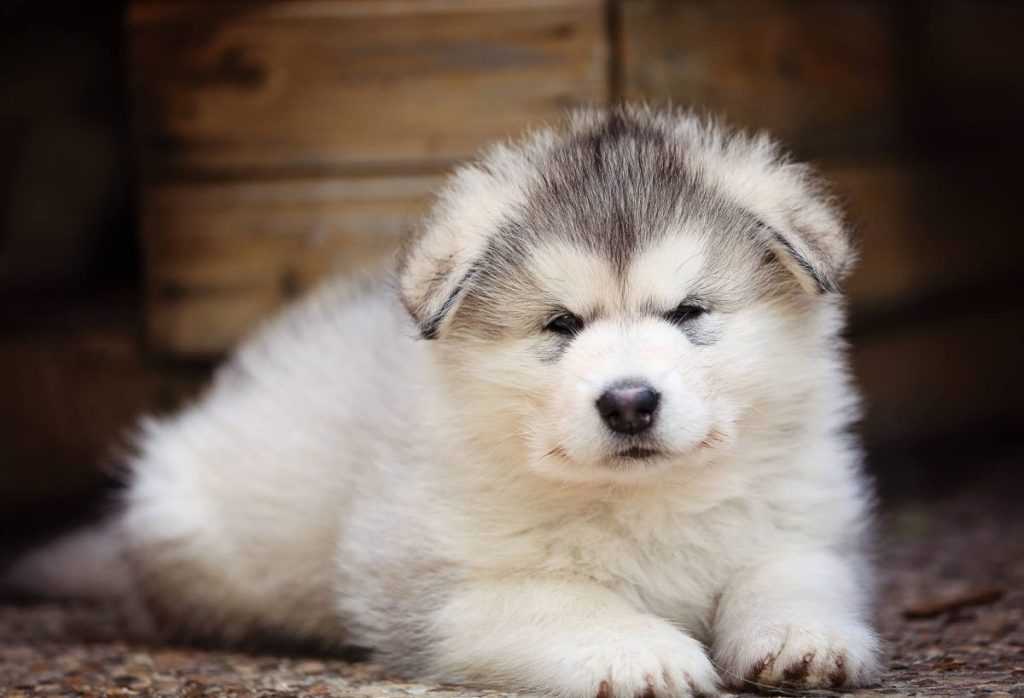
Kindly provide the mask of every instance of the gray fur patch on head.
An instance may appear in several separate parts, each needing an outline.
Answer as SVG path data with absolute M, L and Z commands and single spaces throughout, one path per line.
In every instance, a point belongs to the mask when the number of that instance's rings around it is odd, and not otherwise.
M 637 252 L 685 226 L 701 229 L 717 270 L 774 259 L 808 291 L 834 293 L 852 265 L 854 255 L 844 224 L 821 184 L 806 167 L 788 162 L 770 139 L 731 132 L 713 122 L 682 112 L 630 107 L 605 111 L 578 111 L 563 131 L 538 131 L 514 145 L 493 147 L 479 162 L 459 170 L 440 194 L 431 217 L 406 240 L 400 260 L 400 287 L 403 302 L 427 338 L 440 336 L 456 315 L 469 314 L 482 335 L 502 334 L 526 319 L 536 288 L 523 273 L 532 248 L 556 239 L 609 260 L 616 269 L 624 271 Z M 751 287 L 764 294 L 781 281 L 772 269 L 749 273 Z
M 558 236 L 584 249 L 602 254 L 623 270 L 638 249 L 681 217 L 687 207 L 697 205 L 700 195 L 674 144 L 654 124 L 631 118 L 620 112 L 612 112 L 607 119 L 584 131 L 570 134 L 551 152 L 531 190 L 526 204 L 519 215 L 524 229 L 536 238 Z

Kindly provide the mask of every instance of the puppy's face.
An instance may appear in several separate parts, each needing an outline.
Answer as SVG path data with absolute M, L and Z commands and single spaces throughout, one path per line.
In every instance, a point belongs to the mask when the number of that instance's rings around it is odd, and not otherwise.
M 520 151 L 503 151 L 484 177 L 477 169 L 455 186 L 432 227 L 455 245 L 407 250 L 403 266 L 405 299 L 426 336 L 435 338 L 452 402 L 467 433 L 502 456 L 553 479 L 590 482 L 628 482 L 656 477 L 668 470 L 703 466 L 728 451 L 743 437 L 750 415 L 766 409 L 782 410 L 800 400 L 806 383 L 799 378 L 829 333 L 823 323 L 833 305 L 822 293 L 828 267 L 822 256 L 809 259 L 800 252 L 818 245 L 784 237 L 749 208 L 724 193 L 711 177 L 709 181 L 664 132 L 643 121 L 616 130 L 600 125 L 560 141 L 549 136 Z M 431 271 L 417 282 L 416 270 Z M 419 307 L 410 291 L 421 291 Z M 435 289 L 416 287 L 424 280 Z

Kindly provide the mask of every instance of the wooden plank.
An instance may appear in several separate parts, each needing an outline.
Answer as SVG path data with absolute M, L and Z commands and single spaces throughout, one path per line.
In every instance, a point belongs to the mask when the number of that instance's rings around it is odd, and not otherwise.
M 566 108 L 583 103 L 603 103 L 607 97 L 607 48 L 603 4 L 598 0 L 563 1 L 550 5 L 526 1 L 491 4 L 475 2 L 373 3 L 341 1 L 183 2 L 134 2 L 130 21 L 131 69 L 144 175 L 149 181 L 243 173 L 319 173 L 450 162 L 474 154 L 483 144 L 518 134 L 526 125 L 558 119 Z
M 263 16 L 277 19 L 296 18 L 355 17 L 400 17 L 413 15 L 442 14 L 481 10 L 493 13 L 539 9 L 569 9 L 592 8 L 596 3 L 592 0 L 279 0 L 268 2 L 264 0 L 218 0 L 214 3 L 204 0 L 131 0 L 130 19 L 132 24 L 159 22 L 184 16 L 216 16 L 225 12 L 236 13 L 256 10 Z
M 865 149 L 880 149 L 897 141 L 900 134 L 900 85 L 888 3 L 881 1 L 832 0 L 805 2 L 790 0 L 681 0 L 626 0 L 622 5 L 622 71 L 626 98 L 676 103 L 724 114 L 730 122 L 754 129 L 767 129 L 804 152 L 834 151 L 861 152 Z
M 882 449 L 918 444 L 940 435 L 970 432 L 984 433 L 997 425 L 1015 424 L 1024 429 L 1024 411 L 1019 396 L 1024 387 L 1024 373 L 1020 369 L 1024 337 L 1024 312 L 1018 296 L 1000 305 L 987 304 L 967 312 L 939 314 L 929 321 L 910 324 L 886 332 L 853 338 L 854 373 L 866 396 L 866 413 L 863 430 L 872 446 Z
M 150 339 L 159 351 L 181 355 L 216 355 L 228 349 L 264 317 L 329 273 L 357 273 L 389 263 L 404 228 L 423 211 L 441 178 L 436 175 L 226 182 L 150 186 L 143 199 L 143 225 L 146 251 L 147 319 Z
M 927 304 L 929 299 L 1003 285 L 1003 280 L 1018 276 L 1024 253 L 1024 236 L 1007 236 L 1007 231 L 1019 228 L 1013 172 L 1006 163 L 988 161 L 970 162 L 908 162 L 886 161 L 871 164 L 835 166 L 825 170 L 849 212 L 858 236 L 861 261 L 847 285 L 855 314 L 869 325 L 875 317 L 916 304 Z
M 92 490 L 128 444 L 130 432 L 139 416 L 146 412 L 166 412 L 194 394 L 208 372 L 202 367 L 168 366 L 147 361 L 142 354 L 137 313 L 121 313 L 116 320 L 4 333 L 0 338 L 0 381 L 5 395 L 0 402 L 0 461 L 10 467 L 0 468 L 0 507 L 23 507 L 35 502 L 74 497 Z

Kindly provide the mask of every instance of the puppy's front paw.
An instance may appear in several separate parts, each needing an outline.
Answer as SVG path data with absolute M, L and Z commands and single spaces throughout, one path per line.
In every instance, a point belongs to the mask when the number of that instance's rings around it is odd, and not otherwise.
M 744 632 L 736 632 L 716 645 L 715 657 L 728 683 L 736 687 L 751 686 L 773 688 L 836 688 L 862 686 L 873 681 L 878 673 L 878 640 L 870 628 L 860 622 L 817 623 L 800 623 L 781 622 L 753 627 Z
M 665 623 L 657 622 L 635 627 L 617 629 L 613 635 L 578 640 L 570 646 L 549 648 L 555 661 L 550 682 L 558 695 L 586 698 L 674 698 L 678 696 L 712 696 L 718 694 L 718 676 L 700 643 Z

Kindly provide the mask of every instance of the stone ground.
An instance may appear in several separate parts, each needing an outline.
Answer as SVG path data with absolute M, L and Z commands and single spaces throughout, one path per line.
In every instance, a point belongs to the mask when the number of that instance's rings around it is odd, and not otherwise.
M 1024 696 L 1024 515 L 1016 511 L 996 511 L 987 499 L 961 497 L 956 500 L 922 507 L 905 506 L 885 517 L 881 562 L 888 578 L 883 587 L 880 622 L 887 639 L 888 668 L 879 685 L 846 695 L 961 696 L 965 695 Z M 436 698 L 505 695 L 489 691 L 409 683 L 387 676 L 371 664 L 322 657 L 241 653 L 178 647 L 150 647 L 119 642 L 111 614 L 95 608 L 42 604 L 0 606 L 0 694 L 7 696 L 274 696 L 278 695 L 366 697 L 423 695 Z M 836 696 L 841 694 L 827 691 L 815 695 Z

